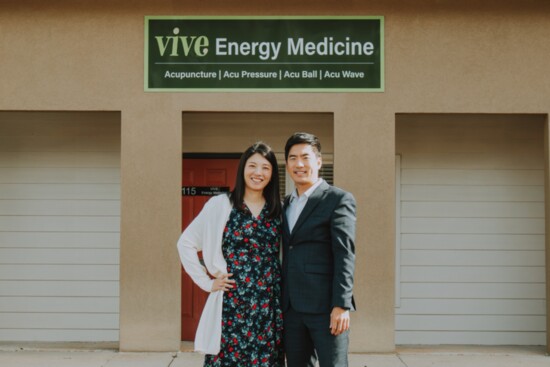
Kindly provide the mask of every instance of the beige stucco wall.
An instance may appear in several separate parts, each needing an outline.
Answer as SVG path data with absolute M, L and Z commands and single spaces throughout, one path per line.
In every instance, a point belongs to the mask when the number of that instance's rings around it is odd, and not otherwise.
M 182 135 L 182 151 L 186 153 L 221 153 L 240 152 L 256 141 L 263 140 L 271 146 L 281 163 L 284 159 L 284 146 L 289 136 L 298 131 L 305 131 L 315 134 L 322 143 L 323 162 L 331 161 L 334 152 L 333 135 L 333 122 L 334 118 L 331 113 L 312 113 L 234 112 L 227 113 L 219 112 L 215 113 L 203 112 L 184 112 L 182 118 L 183 122 Z
M 357 265 L 355 290 L 358 307 L 352 318 L 351 351 L 392 351 L 394 347 L 394 142 L 396 113 L 548 113 L 550 106 L 550 42 L 549 3 L 545 1 L 503 0 L 444 2 L 438 0 L 361 2 L 346 0 L 288 2 L 224 1 L 194 2 L 155 1 L 56 1 L 22 0 L 11 5 L 0 3 L 0 110 L 97 110 L 120 111 L 122 119 L 121 327 L 120 344 L 121 350 L 177 350 L 179 346 L 180 267 L 174 244 L 179 234 L 180 210 L 182 111 L 326 112 L 334 115 L 335 183 L 354 193 L 358 201 Z M 143 27 L 145 15 L 279 15 L 385 15 L 385 61 L 386 89 L 385 93 L 143 93 Z
M 546 221 L 545 222 L 545 233 L 548 233 L 550 229 L 550 224 L 548 219 L 550 216 L 550 206 L 547 198 L 550 197 L 550 153 L 549 144 L 550 146 L 549 125 L 548 116 L 546 116 L 546 120 L 544 124 L 544 133 L 545 159 L 545 214 Z M 550 354 L 550 344 L 548 341 L 549 337 L 550 323 L 548 300 L 548 296 L 550 293 L 550 268 L 548 264 L 550 264 L 550 243 L 549 236 L 545 236 L 545 253 L 546 275 L 546 290 L 547 304 L 546 321 L 547 341 L 546 350 L 547 354 Z

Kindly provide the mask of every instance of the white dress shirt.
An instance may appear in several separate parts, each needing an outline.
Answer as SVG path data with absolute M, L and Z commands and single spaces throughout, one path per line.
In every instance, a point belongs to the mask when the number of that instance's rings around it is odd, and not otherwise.
M 289 204 L 286 210 L 288 225 L 291 233 L 297 221 L 297 220 L 304 208 L 307 203 L 309 197 L 320 185 L 323 181 L 323 179 L 319 178 L 316 183 L 305 192 L 302 195 L 298 195 L 297 189 L 293 191 L 290 197 Z

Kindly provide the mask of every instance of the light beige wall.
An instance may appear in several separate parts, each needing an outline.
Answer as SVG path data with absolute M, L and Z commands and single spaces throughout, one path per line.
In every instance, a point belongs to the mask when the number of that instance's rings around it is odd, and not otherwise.
M 538 345 L 545 343 L 545 286 L 544 265 L 545 247 L 544 222 L 544 150 L 543 127 L 547 116 L 531 114 L 399 114 L 396 119 L 396 153 L 400 155 L 399 186 L 400 201 L 396 205 L 399 223 L 397 253 L 399 278 L 396 304 L 396 341 L 400 344 L 473 344 Z
M 206 2 L 142 1 L 93 2 L 21 0 L 15 4 L 0 4 L 0 110 L 100 110 L 121 111 L 122 134 L 121 350 L 176 350 L 179 345 L 180 268 L 174 244 L 179 233 L 180 211 L 182 111 L 255 112 L 309 112 L 334 114 L 335 183 L 354 193 L 358 201 L 358 214 L 356 290 L 358 309 L 353 316 L 352 351 L 390 351 L 394 349 L 394 126 L 396 113 L 442 112 L 485 113 L 547 113 L 549 109 L 550 81 L 548 62 L 550 54 L 548 11 L 550 6 L 545 0 L 474 1 L 446 2 L 431 0 L 408 2 L 398 0 L 362 2 L 344 0 L 288 2 L 244 1 L 236 3 L 218 0 Z M 382 93 L 143 93 L 143 15 L 210 15 L 385 15 L 385 61 L 386 91 Z
M 240 153 L 250 145 L 258 140 L 262 140 L 269 144 L 279 157 L 284 160 L 284 146 L 289 136 L 298 131 L 305 131 L 315 134 L 322 142 L 321 148 L 323 155 L 331 158 L 334 152 L 333 133 L 333 124 L 334 116 L 330 113 L 297 113 L 253 112 L 245 113 L 235 112 L 229 113 L 183 112 L 183 128 L 182 151 L 188 153 Z
M 0 288 L 0 341 L 33 341 L 40 342 L 63 341 L 117 341 L 119 336 L 120 174 L 120 114 L 109 112 L 0 112 Z
M 546 275 L 546 293 L 547 305 L 546 320 L 547 342 L 546 348 L 547 354 L 550 354 L 550 345 L 549 338 L 550 322 L 548 300 L 550 293 L 550 236 L 545 236 L 545 253 Z M 545 198 L 549 198 L 550 194 L 550 138 L 549 134 L 550 132 L 548 116 L 547 114 L 544 126 L 544 136 L 545 158 Z M 550 215 L 550 205 L 547 199 L 545 201 L 545 232 L 549 234 L 550 226 L 550 222 L 548 219 Z

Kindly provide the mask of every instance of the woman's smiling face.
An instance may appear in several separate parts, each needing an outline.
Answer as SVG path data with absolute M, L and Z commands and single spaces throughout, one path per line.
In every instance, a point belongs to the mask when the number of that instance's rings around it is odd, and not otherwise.
M 265 187 L 269 184 L 272 174 L 272 166 L 270 162 L 260 154 L 257 153 L 253 155 L 246 161 L 244 171 L 244 178 L 246 189 L 257 191 L 263 191 Z

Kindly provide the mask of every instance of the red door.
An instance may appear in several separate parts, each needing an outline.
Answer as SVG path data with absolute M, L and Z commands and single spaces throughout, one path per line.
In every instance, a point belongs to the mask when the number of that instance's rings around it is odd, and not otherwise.
M 183 176 L 182 181 L 184 187 L 229 187 L 232 191 L 235 182 L 239 159 L 190 159 L 184 158 L 182 165 Z M 191 279 L 182 269 L 182 297 L 181 301 L 182 340 L 194 340 L 195 335 L 201 313 L 207 298 L 208 294 L 193 283 Z M 198 196 L 182 195 L 182 229 L 185 229 L 200 211 L 210 196 Z M 200 192 L 196 190 L 186 189 L 186 194 L 195 194 Z

